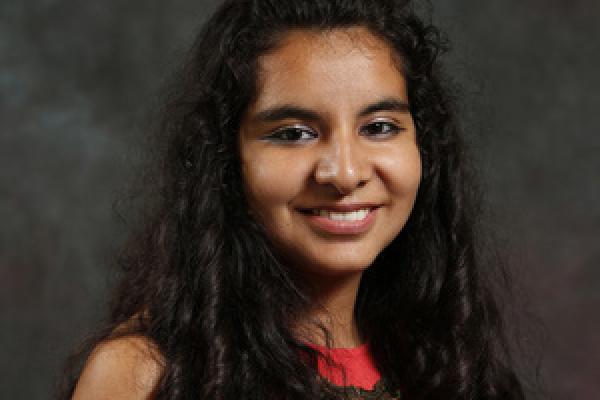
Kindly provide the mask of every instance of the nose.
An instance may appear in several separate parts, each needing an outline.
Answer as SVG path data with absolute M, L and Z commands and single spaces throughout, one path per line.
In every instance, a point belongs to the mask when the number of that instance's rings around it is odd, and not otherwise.
M 349 194 L 356 189 L 365 185 L 371 177 L 372 171 L 365 153 L 360 148 L 360 144 L 356 143 L 356 139 L 350 135 L 341 135 L 335 136 L 333 134 L 329 141 L 325 144 L 315 169 L 315 180 L 322 185 L 329 185 L 333 187 L 341 194 L 345 195 Z

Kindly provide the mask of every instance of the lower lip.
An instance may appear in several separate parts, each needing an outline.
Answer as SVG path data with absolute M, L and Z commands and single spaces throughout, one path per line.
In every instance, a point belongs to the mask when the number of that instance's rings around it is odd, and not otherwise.
M 364 219 L 353 221 L 336 221 L 320 215 L 305 215 L 311 225 L 322 231 L 332 234 L 351 235 L 366 233 L 374 222 L 378 208 L 375 208 L 370 211 Z

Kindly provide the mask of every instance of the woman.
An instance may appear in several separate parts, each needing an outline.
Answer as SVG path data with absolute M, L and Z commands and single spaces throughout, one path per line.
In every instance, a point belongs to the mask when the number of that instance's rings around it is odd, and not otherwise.
M 481 245 L 475 233 L 477 212 L 476 194 L 450 99 L 443 86 L 437 56 L 442 47 L 439 32 L 416 17 L 408 1 L 378 0 L 226 0 L 201 31 L 180 77 L 180 83 L 165 112 L 159 195 L 143 232 L 131 242 L 123 258 L 123 274 L 107 328 L 100 333 L 80 375 L 67 392 L 76 399 L 127 398 L 196 399 L 331 399 L 336 398 L 477 399 L 520 399 L 525 397 L 511 365 L 496 303 L 484 278 L 493 265 L 483 262 Z

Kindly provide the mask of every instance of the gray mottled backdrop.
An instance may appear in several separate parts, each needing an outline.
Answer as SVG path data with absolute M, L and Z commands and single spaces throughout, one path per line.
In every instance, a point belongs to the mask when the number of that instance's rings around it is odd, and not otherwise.
M 154 103 L 156 90 L 181 56 L 197 26 L 214 6 L 212 1 L 109 0 L 90 2 L 67 0 L 3 0 L 0 7 L 0 399 L 47 399 L 64 358 L 95 325 L 106 302 L 109 262 L 124 233 L 112 210 L 112 202 L 128 178 L 134 138 L 144 129 L 146 111 Z M 512 0 L 494 1 L 458 0 L 434 3 L 434 19 L 449 32 L 455 50 L 449 58 L 451 69 L 464 88 L 467 125 L 474 137 L 499 232 L 507 239 L 519 282 L 531 301 L 530 307 L 546 325 L 542 364 L 549 393 L 556 399 L 595 399 L 600 391 L 600 268 L 600 189 L 598 175 L 600 168 L 600 3 L 594 0 Z

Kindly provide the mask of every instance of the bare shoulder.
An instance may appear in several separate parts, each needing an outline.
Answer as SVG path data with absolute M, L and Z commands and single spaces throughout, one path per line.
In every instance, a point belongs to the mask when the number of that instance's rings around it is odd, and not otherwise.
M 76 387 L 73 396 L 73 400 L 136 399 L 150 399 L 162 372 L 161 359 L 158 352 L 149 339 L 139 336 L 128 336 L 108 341 L 100 344 L 93 350 L 87 360 Z

